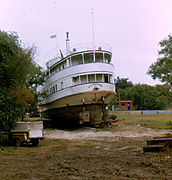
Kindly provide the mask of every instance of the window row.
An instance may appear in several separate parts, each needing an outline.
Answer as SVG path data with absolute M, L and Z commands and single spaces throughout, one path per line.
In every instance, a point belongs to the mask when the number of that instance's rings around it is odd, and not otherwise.
M 87 83 L 98 82 L 113 83 L 112 76 L 111 74 L 86 74 L 88 75 L 84 75 L 73 77 L 72 80 L 74 85 Z
M 57 84 L 52 86 L 51 87 L 47 89 L 47 94 L 51 94 L 50 95 L 55 93 L 59 90 L 65 88 L 63 86 L 63 82 L 61 82 L 60 86 L 57 86 Z
M 54 85 L 47 89 L 47 94 L 51 94 L 49 95 L 56 93 L 58 91 L 68 87 L 81 84 L 90 83 L 113 83 L 112 75 L 110 74 L 85 74 L 87 75 L 83 75 L 72 77 L 72 79 L 71 83 L 60 82 Z M 68 86 L 64 85 L 67 84 L 68 84 Z
M 106 53 L 86 53 L 84 54 L 80 54 L 73 56 L 69 59 L 69 65 L 72 66 L 80 64 L 94 63 L 99 62 L 110 63 L 111 59 L 111 55 Z
M 55 73 L 64 69 L 67 67 L 78 65 L 80 64 L 95 63 L 101 62 L 102 63 L 110 63 L 111 59 L 111 55 L 106 53 L 86 53 L 84 54 L 80 54 L 73 56 L 72 56 L 64 61 L 55 66 L 48 72 L 47 73 L 46 75 L 50 75 L 55 74 Z

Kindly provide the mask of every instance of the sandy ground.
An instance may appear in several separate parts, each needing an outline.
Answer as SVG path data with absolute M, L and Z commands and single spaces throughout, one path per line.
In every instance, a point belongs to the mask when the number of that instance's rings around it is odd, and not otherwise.
M 114 139 L 119 137 L 136 138 L 148 137 L 157 136 L 161 134 L 172 133 L 172 131 L 168 130 L 162 130 L 147 128 L 145 128 L 139 125 L 136 126 L 128 125 L 127 126 L 122 123 L 121 123 L 117 125 L 112 128 L 93 128 L 85 127 L 75 130 L 71 131 L 73 130 L 66 131 L 68 130 L 61 130 L 53 129 L 47 130 L 47 128 L 44 132 L 44 137 L 50 139 L 62 139 L 75 140 L 79 140 L 90 139 L 99 140 L 103 138 L 112 138 Z
M 172 149 L 168 152 L 160 152 L 144 153 L 142 149 L 146 144 L 146 140 L 165 133 L 172 133 L 172 131 L 164 130 L 157 130 L 136 126 L 127 126 L 120 122 L 118 126 L 103 129 L 89 128 L 83 128 L 75 130 L 66 130 L 48 129 L 44 130 L 45 140 L 41 141 L 38 147 L 25 146 L 20 148 L 6 147 L 0 146 L 1 149 L 0 154 L 0 179 L 20 179 L 25 180 L 56 179 L 98 179 L 137 180 L 142 179 L 149 180 L 155 180 L 160 179 L 165 180 L 172 180 Z

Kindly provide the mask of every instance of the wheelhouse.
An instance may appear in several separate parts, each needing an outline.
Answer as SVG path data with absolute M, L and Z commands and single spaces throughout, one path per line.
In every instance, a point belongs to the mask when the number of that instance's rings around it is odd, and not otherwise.
M 78 48 L 73 48 L 73 49 L 72 53 L 70 50 L 70 53 L 64 57 L 63 58 L 63 54 L 61 51 L 61 57 L 59 56 L 47 62 L 47 67 L 46 76 L 47 78 L 52 75 L 62 70 L 73 66 L 86 64 L 91 63 L 109 63 L 110 65 L 111 61 L 112 55 L 110 47 L 107 47 L 107 45 L 102 46 L 102 44 L 98 44 L 100 45 L 95 46 L 95 48 L 91 50 L 81 50 Z M 79 51 L 76 50 L 79 49 Z M 87 48 L 90 49 L 92 48 Z

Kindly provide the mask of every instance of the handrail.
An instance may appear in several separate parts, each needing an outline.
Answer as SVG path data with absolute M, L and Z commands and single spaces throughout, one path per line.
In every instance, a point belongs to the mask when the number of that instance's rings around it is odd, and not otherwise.
M 92 43 L 88 42 L 90 43 L 84 43 L 75 45 L 70 47 L 70 54 L 67 54 L 65 50 L 59 50 L 59 52 L 56 52 L 56 56 L 50 60 L 46 63 L 47 68 L 51 67 L 52 66 L 57 62 L 61 60 L 63 58 L 71 54 L 84 51 L 91 51 L 89 50 L 96 51 L 107 51 L 112 52 L 112 49 L 110 45 L 105 43 L 100 42 L 96 42 Z

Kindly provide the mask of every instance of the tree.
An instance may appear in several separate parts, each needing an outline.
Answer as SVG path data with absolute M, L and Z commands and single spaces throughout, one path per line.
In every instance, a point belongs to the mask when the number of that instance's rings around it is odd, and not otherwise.
M 33 65 L 32 69 L 32 73 L 29 74 L 27 80 L 27 87 L 31 89 L 32 89 L 35 93 L 37 88 L 40 84 L 41 86 L 45 80 L 44 81 L 45 74 L 42 68 L 43 67 L 41 67 L 38 65 Z
M 37 90 L 38 86 L 42 85 L 44 83 L 45 79 L 44 80 L 45 74 L 43 70 L 42 67 L 41 67 L 37 65 L 34 66 L 33 66 L 32 70 L 32 74 L 29 74 L 27 81 L 27 86 L 30 90 L 34 96 L 34 100 L 29 103 L 27 107 L 26 112 L 30 114 L 31 115 L 37 114 L 39 109 L 38 110 L 38 105 L 41 103 L 42 99 L 46 97 L 46 93 L 44 92 L 37 92 Z
M 0 90 L 0 130 L 5 130 L 10 131 L 14 127 L 16 120 L 23 117 L 27 103 L 34 101 L 34 96 L 31 90 L 30 86 L 33 86 L 33 84 L 28 82 L 32 81 L 29 78 L 33 75 L 34 77 L 34 71 L 37 67 L 33 60 L 34 56 L 35 50 L 34 48 L 22 48 L 21 43 L 17 34 L 13 32 L 11 33 L 7 33 L 3 31 L 0 31 L 0 85 L 1 83 Z
M 167 107 L 168 101 L 166 97 L 167 96 L 161 95 L 162 94 L 158 91 L 157 91 L 155 87 L 149 85 L 143 84 L 144 85 L 138 84 L 126 89 L 125 92 L 125 98 L 128 99 L 133 100 L 134 105 L 135 109 L 140 110 L 148 110 L 165 109 Z
M 160 47 L 163 48 L 159 51 L 159 55 L 163 57 L 158 58 L 157 61 L 150 66 L 147 73 L 152 76 L 153 79 L 158 79 L 162 82 L 164 82 L 170 85 L 171 89 L 172 87 L 172 36 L 170 35 L 168 35 L 168 38 L 166 38 L 159 43 Z
M 168 101 L 168 103 L 171 103 L 172 101 L 172 91 L 170 89 L 170 85 L 166 84 L 162 85 L 157 85 L 155 86 L 156 90 L 161 94 L 159 95 L 162 95 L 166 97 Z
M 133 84 L 130 80 L 129 82 L 129 78 L 121 78 L 120 80 L 120 77 L 117 77 L 115 85 L 117 94 L 117 99 L 120 100 L 125 100 L 125 89 L 126 89 L 133 86 Z
M 117 77 L 115 85 L 116 87 L 116 89 L 117 93 L 119 89 L 125 89 L 129 87 L 132 87 L 133 85 L 134 84 L 130 81 L 129 80 L 128 82 L 129 78 L 121 78 L 120 80 L 120 77 Z
M 123 78 L 117 77 L 115 84 L 115 85 L 117 96 L 118 97 L 112 100 L 111 101 L 109 105 L 110 110 L 111 109 L 113 105 L 116 109 L 118 106 L 118 101 L 121 100 L 125 99 L 124 95 L 125 91 L 125 89 L 133 86 L 133 84 L 130 80 L 129 82 L 129 78 Z

